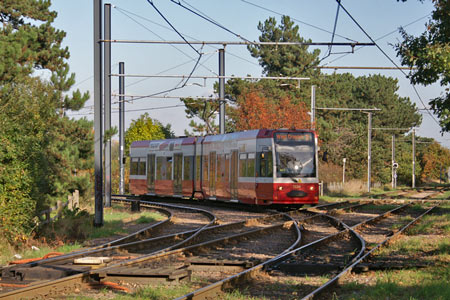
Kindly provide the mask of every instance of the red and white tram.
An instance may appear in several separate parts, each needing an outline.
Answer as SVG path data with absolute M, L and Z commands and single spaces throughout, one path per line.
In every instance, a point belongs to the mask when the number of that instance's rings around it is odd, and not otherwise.
M 137 195 L 150 195 L 180 197 L 187 197 L 262 205 L 281 204 L 285 205 L 296 204 L 318 204 L 318 149 L 316 132 L 309 130 L 294 130 L 282 129 L 276 130 L 260 129 L 219 135 L 133 142 L 130 148 L 131 167 L 130 172 L 130 193 Z

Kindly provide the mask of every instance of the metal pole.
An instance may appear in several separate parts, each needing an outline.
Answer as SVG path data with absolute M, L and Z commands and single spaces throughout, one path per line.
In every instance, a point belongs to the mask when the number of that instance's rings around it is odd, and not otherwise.
M 343 178 L 342 181 L 344 185 L 345 182 L 345 168 L 346 158 L 343 158 Z
M 370 111 L 368 114 L 368 172 L 367 177 L 368 182 L 367 184 L 369 194 L 371 191 L 371 144 L 372 126 L 372 114 Z
M 392 172 L 392 188 L 396 188 L 395 181 L 395 173 L 394 169 L 395 157 L 395 136 L 393 133 L 392 138 L 392 160 L 391 164 Z
M 124 136 L 125 112 L 125 96 L 119 96 L 119 156 L 120 174 L 119 191 L 122 196 L 124 193 Z M 119 92 L 121 95 L 125 95 L 125 77 L 119 77 Z M 119 73 L 124 75 L 124 62 L 119 62 Z
M 315 95 L 315 90 L 316 86 L 314 85 L 312 85 L 311 88 L 311 129 L 315 129 Z
M 225 79 L 223 78 L 219 78 L 219 101 L 220 105 L 219 112 L 219 122 L 220 134 L 225 134 Z M 219 76 L 225 76 L 225 49 L 219 49 Z
M 103 225 L 103 179 L 102 156 L 102 45 L 100 41 L 102 38 L 102 0 L 93 0 L 93 22 L 94 26 L 93 35 L 94 79 L 94 141 L 95 163 L 95 209 L 94 226 L 99 227 Z
M 412 188 L 415 188 L 415 128 L 413 128 L 412 135 Z
M 111 42 L 105 42 L 104 47 L 104 112 L 105 116 L 104 123 L 104 128 L 105 132 L 109 132 L 111 128 L 111 57 Z M 111 207 L 111 138 L 109 135 L 108 138 L 105 142 L 105 207 Z M 104 36 L 106 40 L 111 40 L 111 4 L 108 3 L 104 5 Z

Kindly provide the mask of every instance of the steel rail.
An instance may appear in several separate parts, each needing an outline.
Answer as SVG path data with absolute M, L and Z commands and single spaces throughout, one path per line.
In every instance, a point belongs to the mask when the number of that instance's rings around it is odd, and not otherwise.
M 307 248 L 315 246 L 344 234 L 346 232 L 353 232 L 363 244 L 364 249 L 361 249 L 357 256 L 351 260 L 361 258 L 365 248 L 365 243 L 361 236 L 354 231 L 354 227 L 361 226 L 365 222 L 362 222 L 352 227 L 346 226 L 346 224 L 339 220 L 325 214 L 319 214 L 311 217 L 324 216 L 328 217 L 335 222 L 335 226 L 341 226 L 345 229 L 317 240 L 285 253 L 242 272 L 219 281 L 177 298 L 174 300 L 203 299 L 207 296 L 218 295 L 221 293 L 222 287 L 226 284 L 236 282 L 245 277 L 245 276 L 249 276 L 253 273 L 265 270 L 288 259 L 297 253 Z M 392 209 L 378 216 L 365 221 L 366 223 L 374 222 L 381 218 L 386 217 L 395 211 L 400 210 L 407 206 L 409 204 Z
M 1 268 L 0 271 L 17 268 L 18 267 L 34 267 L 39 265 L 48 264 L 81 257 L 92 254 L 97 254 L 102 252 L 120 249 L 133 244 L 132 242 L 126 242 L 126 241 L 136 237 L 141 234 L 148 231 L 165 224 L 170 221 L 172 217 L 172 213 L 168 212 L 170 218 L 156 223 L 142 230 L 122 238 L 95 247 L 91 247 L 87 249 L 76 251 L 66 254 L 24 264 Z M 154 203 L 148 203 L 144 202 L 144 205 L 153 209 L 158 209 L 163 212 L 162 207 L 166 206 L 173 209 L 178 209 L 199 211 L 208 215 L 211 220 L 210 223 L 198 229 L 192 230 L 191 235 L 195 234 L 195 231 L 202 230 L 206 226 L 208 226 L 216 222 L 216 217 L 209 212 L 201 209 L 193 208 L 182 206 L 169 205 Z M 119 201 L 129 203 L 135 200 L 122 199 Z M 120 243 L 125 246 L 121 248 Z
M 339 232 L 320 239 L 308 244 L 281 254 L 269 260 L 244 271 L 201 288 L 177 298 L 174 300 L 201 299 L 212 298 L 219 295 L 222 291 L 222 287 L 228 284 L 233 284 L 239 281 L 243 278 L 257 272 L 262 271 L 287 259 L 299 251 L 319 244 L 327 240 L 334 238 L 339 235 L 349 231 L 350 229 L 346 228 Z M 332 217 L 322 214 L 317 213 L 317 214 L 311 217 L 324 217 L 328 218 L 334 222 L 336 226 L 345 226 L 342 222 Z M 365 241 L 360 237 L 358 238 L 365 249 Z M 358 257 L 364 250 L 362 248 L 359 254 L 358 252 Z M 358 235 L 355 231 L 355 235 L 358 236 Z
M 33 267 L 40 265 L 50 264 L 51 262 L 55 262 L 62 261 L 76 257 L 84 256 L 88 254 L 104 251 L 109 251 L 108 247 L 89 251 L 72 253 L 64 257 L 59 257 L 51 258 L 30 263 L 29 264 L 19 265 L 9 268 L 2 269 L 2 271 L 5 270 L 24 267 L 28 266 Z M 147 203 L 143 201 L 145 205 L 153 206 L 168 207 L 174 209 L 179 209 L 195 211 L 199 211 L 205 214 L 210 217 L 210 222 L 201 227 L 189 237 L 185 241 L 189 240 L 195 237 L 198 233 L 216 222 L 217 219 L 215 215 L 208 211 L 202 209 L 179 206 L 161 203 Z M 44 289 L 44 290 L 49 288 L 48 286 L 53 284 L 51 280 L 50 284 L 44 282 L 21 289 L 3 294 L 0 294 L 0 298 L 13 299 L 24 297 L 27 297 L 33 294 L 33 286 L 37 290 Z M 58 279 L 54 281 L 56 286 L 63 286 L 68 282 L 78 281 L 80 284 L 86 282 L 86 274 L 90 274 L 90 271 L 70 276 L 64 278 Z M 15 294 L 16 291 L 19 292 L 20 297 Z M 116 246 L 120 248 L 120 245 L 116 245 Z M 23 295 L 21 291 L 23 291 Z
M 331 279 L 323 285 L 318 288 L 303 298 L 301 299 L 306 300 L 313 299 L 317 295 L 334 284 L 341 278 L 351 271 L 351 270 L 365 259 L 372 255 L 376 250 L 389 243 L 393 239 L 397 237 L 411 226 L 420 220 L 424 216 L 430 212 L 439 205 L 439 204 L 432 207 L 423 213 L 403 227 L 391 236 L 389 236 L 383 241 L 378 244 L 365 254 L 346 268 L 336 276 Z
M 78 250 L 73 251 L 69 253 L 56 256 L 18 265 L 4 267 L 0 268 L 0 274 L 5 270 L 17 268 L 17 267 L 24 268 L 28 268 L 35 267 L 41 265 L 54 263 L 59 262 L 66 260 L 70 260 L 88 255 L 97 253 L 101 252 L 110 247 L 115 246 L 115 249 L 119 249 L 121 244 L 126 245 L 125 240 L 130 239 L 137 238 L 138 236 L 170 222 L 172 217 L 172 213 L 168 211 L 158 207 L 152 207 L 152 209 L 158 210 L 162 213 L 167 215 L 168 218 L 152 224 L 145 228 L 129 235 L 107 243 L 101 245 Z
M 251 231 L 233 235 L 223 238 L 205 242 L 200 244 L 194 245 L 181 249 L 172 250 L 168 252 L 148 255 L 144 255 L 140 257 L 111 265 L 107 267 L 89 271 L 55 280 L 44 282 L 17 290 L 2 294 L 0 294 L 0 298 L 9 299 L 17 299 L 27 297 L 32 297 L 40 294 L 45 296 L 49 293 L 52 295 L 67 291 L 68 287 L 74 285 L 79 286 L 83 284 L 89 284 L 89 281 L 93 282 L 93 278 L 97 278 L 97 283 L 99 278 L 99 274 L 118 267 L 129 266 L 139 263 L 145 262 L 152 259 L 156 259 L 171 255 L 175 255 L 187 251 L 209 246 L 234 239 L 238 239 L 244 236 L 260 233 L 278 228 L 282 228 L 288 225 L 293 225 L 295 229 L 297 237 L 295 241 L 288 249 L 292 248 L 300 242 L 301 236 L 300 230 L 295 222 L 291 220 L 287 222 Z

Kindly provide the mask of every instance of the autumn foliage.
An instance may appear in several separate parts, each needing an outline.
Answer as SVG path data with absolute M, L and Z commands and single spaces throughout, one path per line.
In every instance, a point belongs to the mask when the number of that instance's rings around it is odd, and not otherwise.
M 283 98 L 277 103 L 270 101 L 256 92 L 252 91 L 247 93 L 246 93 L 238 103 L 238 107 L 236 113 L 237 117 L 236 124 L 236 130 L 245 130 L 265 128 L 295 128 L 299 129 L 304 128 L 310 128 L 310 119 L 306 105 L 302 102 L 294 103 L 288 98 Z

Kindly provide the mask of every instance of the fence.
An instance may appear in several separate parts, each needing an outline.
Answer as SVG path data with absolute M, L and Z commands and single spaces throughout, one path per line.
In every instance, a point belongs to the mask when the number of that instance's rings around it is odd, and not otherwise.
M 42 211 L 37 214 L 39 221 L 39 225 L 41 225 L 49 223 L 60 218 L 62 213 L 63 208 L 67 207 L 71 210 L 76 209 L 74 208 L 79 207 L 79 192 L 80 191 L 76 190 L 70 195 L 68 195 L 68 201 L 63 203 L 62 201 L 58 200 L 56 206 L 54 206 L 46 210 Z M 51 213 L 55 211 L 56 211 L 56 213 L 52 218 Z
M 363 192 L 367 191 L 367 182 L 356 180 L 351 180 L 353 181 L 345 182 L 346 183 L 340 182 L 327 182 L 329 183 L 321 182 L 320 185 L 320 195 L 323 196 L 324 194 L 337 193 L 347 192 L 351 193 L 356 192 Z M 371 185 L 372 188 L 378 188 L 382 187 L 382 183 L 378 182 L 376 182 Z

